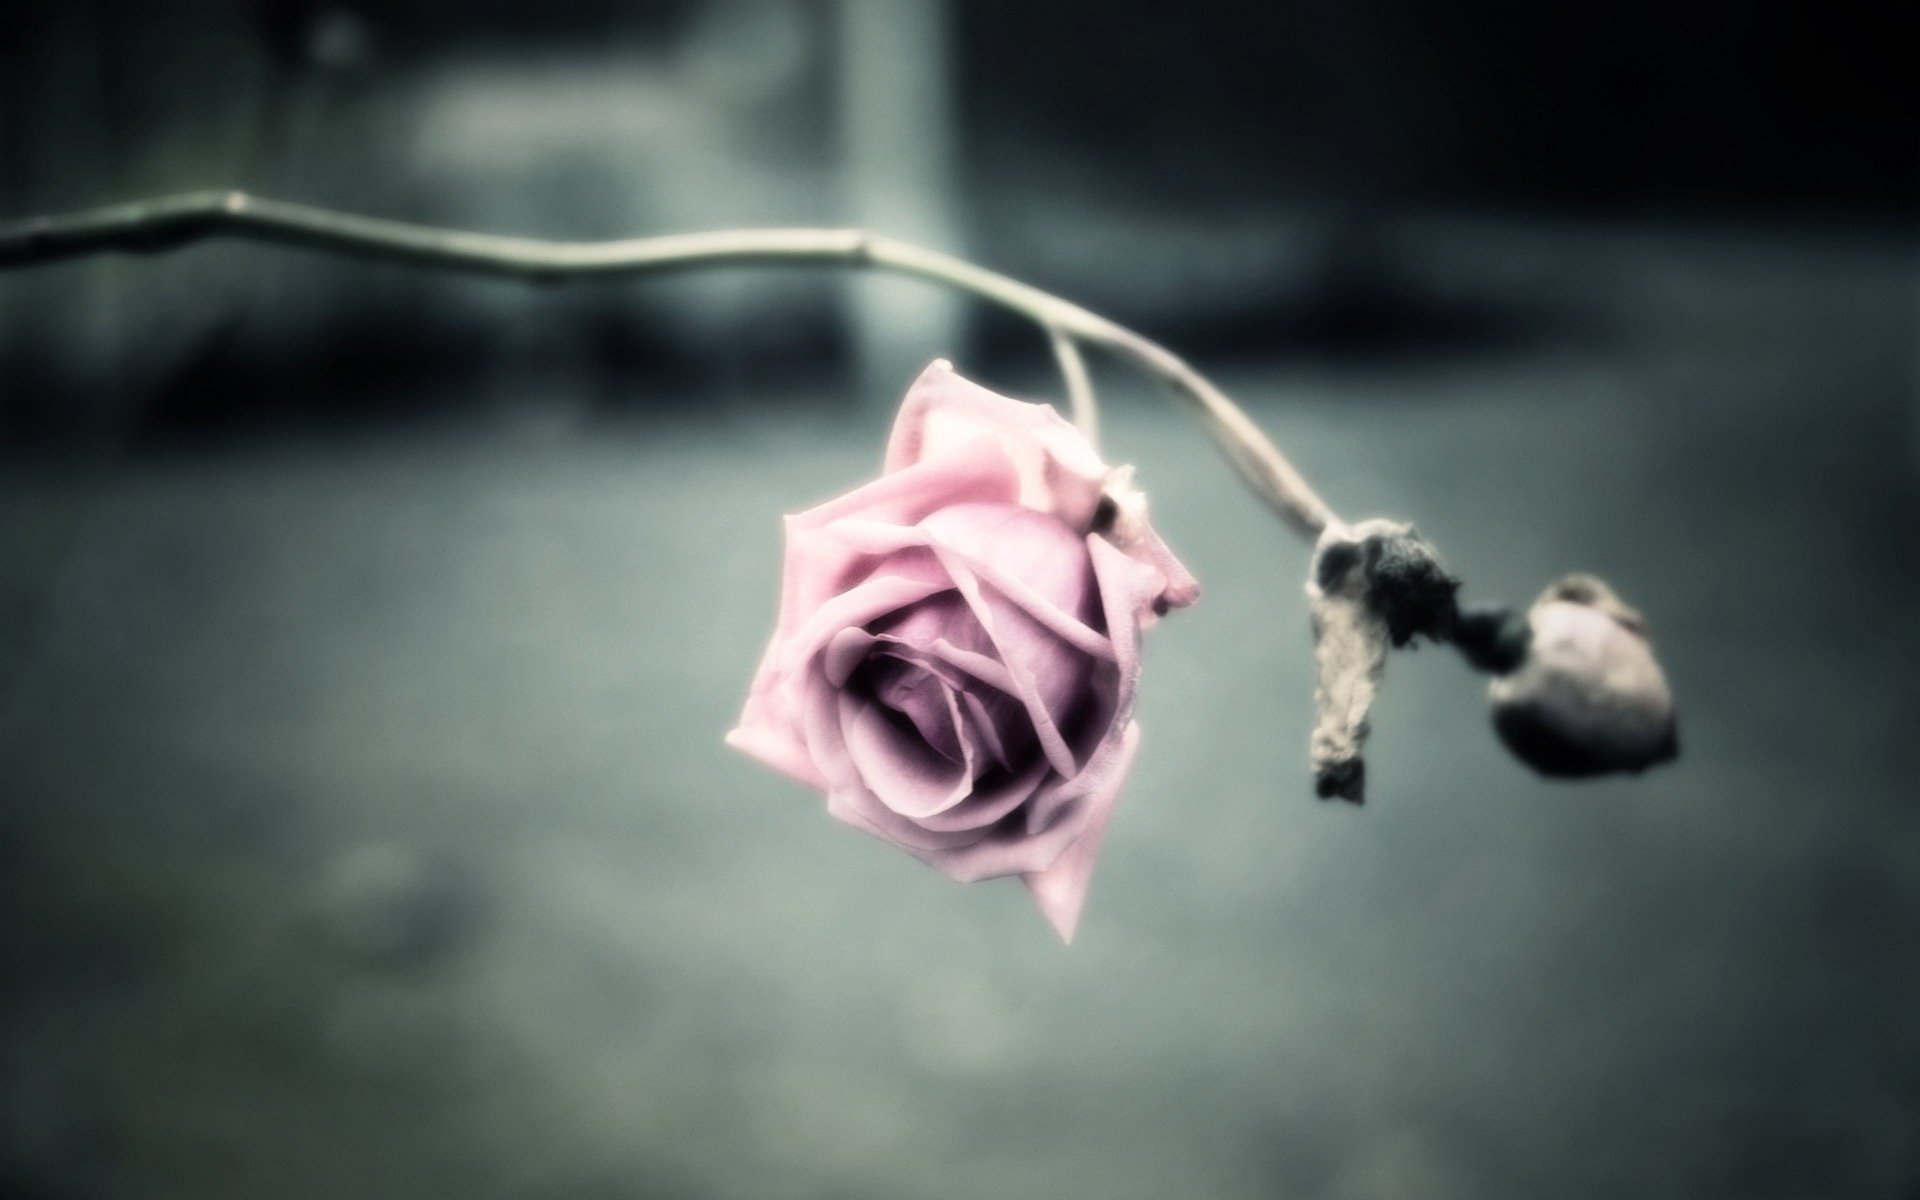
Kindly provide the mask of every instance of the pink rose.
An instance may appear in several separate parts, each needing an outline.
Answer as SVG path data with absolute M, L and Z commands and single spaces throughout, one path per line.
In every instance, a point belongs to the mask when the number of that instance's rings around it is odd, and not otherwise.
M 1143 500 L 1053 408 L 997 396 L 936 361 L 910 388 L 897 418 L 880 479 L 788 519 L 779 620 L 729 744 L 825 794 L 830 814 L 899 847 L 961 882 L 1019 874 L 1062 939 L 1072 939 L 1101 839 L 1138 743 L 1134 711 L 1141 633 L 1162 611 L 1192 603 L 1198 585 L 1146 523 Z

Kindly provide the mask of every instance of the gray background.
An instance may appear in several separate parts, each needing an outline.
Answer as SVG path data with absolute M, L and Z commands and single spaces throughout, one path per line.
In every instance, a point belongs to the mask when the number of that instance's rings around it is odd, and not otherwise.
M 1063 949 L 1012 880 L 961 887 L 824 816 L 820 801 L 721 746 L 773 617 L 779 517 L 866 479 L 913 365 L 939 354 L 1004 391 L 1053 396 L 1028 335 L 908 298 L 901 321 L 816 277 L 778 275 L 541 291 L 440 280 L 249 246 L 51 267 L 0 279 L 9 325 L 0 547 L 0 1194 L 25 1197 L 1006 1198 L 1887 1197 L 1920 1196 L 1920 809 L 1916 809 L 1915 276 L 1898 189 L 1805 168 L 1801 199 L 1721 166 L 1746 208 L 1691 207 L 1684 179 L 1657 211 L 1558 207 L 1484 173 L 1504 204 L 1451 201 L 1397 184 L 1382 140 L 1338 188 L 1304 169 L 1287 187 L 1230 179 L 1190 207 L 1159 196 L 1064 125 L 991 125 L 975 26 L 947 48 L 974 134 L 947 162 L 968 184 L 932 205 L 978 256 L 1164 334 L 1241 399 L 1343 513 L 1413 519 L 1481 599 L 1523 601 L 1563 570 L 1597 570 L 1647 613 L 1682 705 L 1682 760 L 1643 778 L 1570 786 L 1531 778 L 1491 738 L 1477 678 L 1445 650 L 1396 655 L 1376 728 L 1366 809 L 1316 803 L 1304 768 L 1311 685 L 1300 546 L 1241 489 L 1189 416 L 1120 369 L 1104 367 L 1108 457 L 1138 464 L 1163 532 L 1203 582 L 1203 602 L 1154 631 L 1142 696 L 1143 754 L 1109 835 L 1077 943 Z M 682 59 L 653 53 L 646 20 L 605 50 L 682 115 L 584 136 L 573 189 L 476 158 L 474 181 L 351 165 L 356 131 L 414 120 L 434 64 L 482 80 L 446 113 L 562 112 L 528 141 L 616 112 L 584 47 L 484 10 L 493 56 L 422 50 L 417 25 L 312 35 L 294 79 L 255 81 L 289 142 L 252 160 L 179 150 L 217 125 L 152 116 L 88 159 L 50 151 L 75 107 L 44 102 L 8 145 L 38 167 L 10 177 L 16 211 L 285 173 L 280 194 L 453 219 L 519 232 L 618 233 L 751 221 L 857 219 L 834 163 L 833 55 L 792 72 L 797 191 L 752 151 L 767 105 L 729 111 Z M 36 60 L 106 61 L 143 33 L 271 64 L 237 9 L 183 6 L 173 21 L 85 5 L 36 25 Z M 716 44 L 765 55 L 777 6 L 677 5 L 678 55 Z M 630 190 L 620 143 L 734 165 L 686 178 L 686 208 Z M 1007 170 L 1021 148 L 1069 161 L 1052 180 Z M 34 96 L 84 86 L 49 66 Z M 217 71 L 176 98 L 239 84 Z M 356 66 L 353 35 L 384 52 Z

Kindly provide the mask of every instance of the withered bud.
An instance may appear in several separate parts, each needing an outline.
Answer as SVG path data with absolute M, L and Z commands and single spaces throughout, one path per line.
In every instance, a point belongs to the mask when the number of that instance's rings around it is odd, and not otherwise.
M 1320 536 L 1307 584 L 1316 654 L 1316 721 L 1309 747 L 1319 797 L 1363 803 L 1365 788 L 1364 744 L 1369 734 L 1369 714 L 1381 683 L 1389 648 L 1411 646 L 1418 638 L 1441 639 L 1453 629 L 1458 580 L 1448 573 L 1433 550 L 1410 525 L 1375 518 L 1349 526 L 1335 522 Z
M 1577 574 L 1558 579 L 1536 601 L 1527 615 L 1528 639 L 1525 655 L 1510 672 L 1497 676 L 1490 685 L 1493 723 L 1499 736 L 1511 752 L 1545 776 L 1578 777 L 1640 771 L 1674 758 L 1679 751 L 1673 695 L 1653 652 L 1643 618 L 1598 578 Z

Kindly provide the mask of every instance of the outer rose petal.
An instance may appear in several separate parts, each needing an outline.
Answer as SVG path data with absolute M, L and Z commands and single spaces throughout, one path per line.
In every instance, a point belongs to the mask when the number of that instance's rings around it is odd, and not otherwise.
M 1198 583 L 1151 526 L 1147 498 L 1133 482 L 1134 472 L 1130 465 L 1111 472 L 1106 487 L 1106 495 L 1113 505 L 1112 520 L 1102 534 L 1109 542 L 1124 553 L 1159 572 L 1164 582 L 1157 601 L 1143 618 L 1143 627 L 1149 627 L 1164 610 L 1189 606 L 1199 598 Z
M 1159 614 L 1158 608 L 1174 609 L 1188 607 L 1198 600 L 1200 592 L 1198 582 L 1151 527 L 1145 527 L 1124 551 L 1132 557 L 1152 567 L 1160 573 L 1164 581 L 1158 605 L 1151 609 L 1142 623 L 1150 625 Z
M 1104 835 L 1139 742 L 1139 725 L 1129 722 L 1120 741 L 1120 754 L 1118 763 L 1101 788 L 1087 797 L 1088 813 L 1080 833 L 1048 868 L 1023 876 L 1038 906 L 1064 942 L 1072 942 Z
M 726 736 L 727 743 L 801 782 L 823 790 L 830 783 L 818 755 L 807 744 L 803 720 L 804 704 L 797 688 L 811 655 L 842 629 L 853 628 L 949 586 L 943 578 L 928 578 L 900 568 L 915 565 L 897 560 L 843 594 L 829 597 L 801 628 L 776 634 L 753 681 L 739 725 Z
M 834 523 L 856 518 L 873 523 L 911 523 L 955 503 L 1013 500 L 1020 487 L 1014 464 L 990 437 L 953 444 L 941 452 L 787 519 L 780 607 L 775 630 L 758 668 L 737 727 L 726 736 L 727 743 L 804 784 L 824 790 L 827 781 L 807 751 L 796 715 L 775 696 L 788 681 L 785 666 L 795 636 L 821 609 L 843 593 L 873 557 L 832 537 L 828 531 Z
M 905 469 L 885 475 L 853 491 L 786 518 L 786 540 L 780 609 L 773 640 L 777 645 L 820 606 L 848 585 L 847 573 L 869 559 L 868 550 L 831 536 L 833 526 L 856 521 L 868 526 L 909 527 L 935 512 L 957 503 L 1011 501 L 1017 497 L 1021 485 L 1013 462 L 992 438 L 979 438 L 956 444 Z
M 1052 821 L 1059 808 L 1080 796 L 1116 785 L 1124 776 L 1133 755 L 1126 738 L 1137 735 L 1132 718 L 1140 671 L 1139 638 L 1143 612 L 1151 604 L 1162 579 L 1150 566 L 1128 557 L 1096 535 L 1087 539 L 1090 557 L 1096 575 L 1117 664 L 1117 680 L 1107 720 L 1077 773 L 1038 794 L 1027 815 L 1030 829 L 1040 829 Z
M 1127 554 L 1159 571 L 1166 581 L 1154 609 L 1143 618 L 1149 626 L 1162 610 L 1190 606 L 1200 596 L 1197 582 L 1146 520 L 1144 497 L 1131 485 L 1131 468 L 1110 469 L 1082 433 L 1049 405 L 1015 400 L 993 392 L 957 374 L 947 360 L 937 360 L 924 370 L 904 399 L 886 450 L 885 471 L 897 471 L 945 454 L 955 446 L 984 435 L 995 439 L 1017 469 L 1019 504 L 1058 516 L 1079 533 L 1090 532 L 1104 496 L 1116 499 L 1131 510 L 1110 539 Z
M 999 395 L 957 374 L 946 360 L 937 360 L 926 369 L 907 392 L 888 445 L 884 469 L 893 472 L 941 455 L 957 445 L 985 435 L 994 438 L 1016 466 L 1020 482 L 1018 501 L 1024 506 L 1056 515 L 1077 531 L 1087 531 L 1097 508 L 1108 469 L 1084 436 L 1049 405 L 1024 402 Z

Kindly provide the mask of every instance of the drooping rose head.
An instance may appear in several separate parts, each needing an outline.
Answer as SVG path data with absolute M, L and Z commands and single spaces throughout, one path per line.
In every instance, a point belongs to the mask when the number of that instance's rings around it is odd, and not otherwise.
M 1142 499 L 1053 408 L 997 396 L 936 361 L 913 385 L 902 404 L 878 480 L 789 519 L 778 624 L 729 743 L 827 795 L 827 811 L 963 881 L 1019 874 L 1064 940 L 1072 937 L 1105 827 L 1130 766 L 1139 733 L 1132 716 L 1139 673 L 1140 633 L 1163 612 L 1196 599 L 1196 582 L 1147 525 Z

